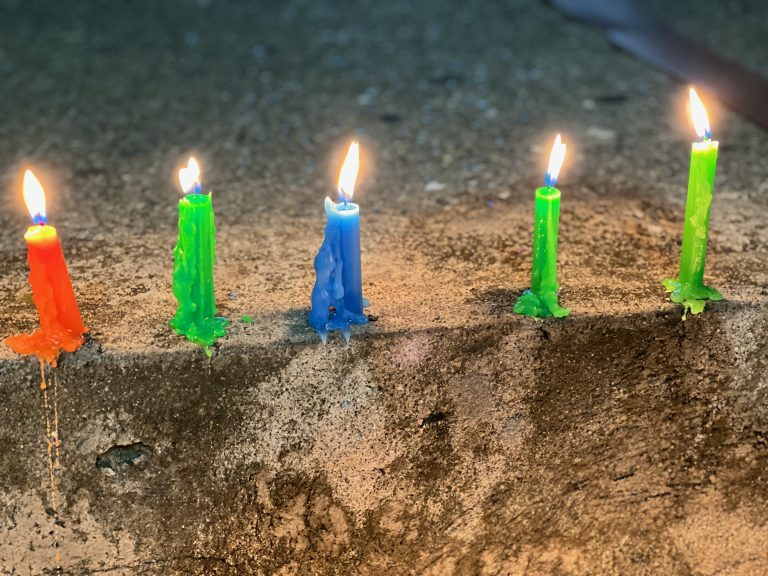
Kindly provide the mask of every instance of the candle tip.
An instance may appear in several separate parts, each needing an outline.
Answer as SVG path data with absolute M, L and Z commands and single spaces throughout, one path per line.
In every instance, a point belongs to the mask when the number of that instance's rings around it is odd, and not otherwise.
M 23 194 L 24 200 L 32 220 L 34 224 L 43 225 L 47 223 L 45 194 L 42 185 L 31 170 L 27 169 L 24 174 L 23 185 Z
M 179 171 L 179 180 L 181 185 L 182 191 L 185 195 L 193 193 L 201 193 L 201 188 L 200 167 L 197 161 L 194 157 L 190 157 L 186 167 L 182 167 Z
M 340 172 L 338 183 L 338 193 L 339 201 L 345 203 L 352 202 L 354 194 L 355 186 L 359 168 L 359 146 L 357 141 L 353 141 L 350 146 Z
M 551 151 L 548 167 L 545 178 L 545 186 L 552 187 L 556 186 L 558 178 L 566 153 L 566 145 L 562 141 L 561 136 L 558 132 Z
M 689 105 L 690 115 L 696 132 L 699 137 L 705 140 L 711 140 L 711 130 L 708 115 L 705 106 L 693 86 L 689 87 Z

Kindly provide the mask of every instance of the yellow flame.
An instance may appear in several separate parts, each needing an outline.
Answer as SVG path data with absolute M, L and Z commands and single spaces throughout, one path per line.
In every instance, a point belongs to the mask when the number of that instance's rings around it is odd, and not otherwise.
M 200 167 L 197 161 L 194 157 L 190 157 L 187 166 L 180 169 L 179 172 L 179 180 L 181 185 L 182 191 L 186 194 L 193 192 L 195 188 L 195 186 L 200 184 Z
M 36 217 L 45 221 L 46 217 L 46 206 L 44 189 L 39 181 L 31 170 L 27 169 L 24 174 L 23 185 L 23 197 L 28 210 L 33 220 L 36 220 Z
M 338 192 L 340 200 L 351 202 L 353 198 L 356 180 L 359 168 L 359 146 L 357 142 L 353 141 L 350 146 L 344 162 L 341 169 L 338 182 Z
M 708 115 L 705 107 L 702 101 L 693 87 L 690 87 L 689 92 L 690 99 L 689 108 L 692 121 L 696 132 L 699 137 L 709 139 L 710 131 L 710 127 Z
M 551 151 L 547 173 L 547 180 L 554 183 L 558 180 L 559 173 L 563 164 L 566 152 L 566 145 L 562 142 L 560 134 L 557 134 L 556 138 Z

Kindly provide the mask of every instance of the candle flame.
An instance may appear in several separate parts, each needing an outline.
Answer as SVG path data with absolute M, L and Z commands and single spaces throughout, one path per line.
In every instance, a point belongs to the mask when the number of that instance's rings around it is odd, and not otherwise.
M 194 157 L 190 157 L 187 166 L 180 169 L 179 172 L 179 179 L 183 193 L 185 194 L 196 193 L 200 193 L 201 190 L 200 167 L 197 161 Z
M 39 225 L 47 224 L 45 193 L 41 184 L 31 170 L 27 169 L 24 174 L 23 185 L 23 194 L 24 200 L 33 222 Z
M 566 152 L 566 145 L 562 142 L 560 134 L 557 134 L 555 141 L 552 148 L 545 180 L 546 185 L 552 187 L 556 185 L 562 164 L 563 164 Z
M 353 200 L 355 185 L 359 168 L 359 146 L 357 141 L 353 141 L 350 146 L 340 172 L 338 183 L 338 191 L 339 201 L 344 202 L 350 202 Z
M 707 140 L 711 140 L 711 133 L 708 115 L 705 107 L 702 101 L 693 87 L 690 87 L 689 92 L 690 99 L 689 104 L 690 115 L 696 132 L 699 137 Z

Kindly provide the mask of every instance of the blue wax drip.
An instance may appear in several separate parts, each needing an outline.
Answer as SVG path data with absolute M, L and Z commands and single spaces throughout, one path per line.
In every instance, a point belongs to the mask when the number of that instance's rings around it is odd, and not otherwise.
M 327 222 L 324 241 L 314 261 L 316 279 L 311 298 L 312 306 L 309 316 L 309 323 L 319 334 L 324 344 L 327 342 L 328 331 L 341 330 L 347 342 L 351 336 L 350 324 L 365 324 L 369 321 L 363 312 L 363 304 L 360 269 L 359 220 L 355 214 L 340 216 L 339 212 L 349 210 L 349 205 L 335 207 L 330 199 L 326 199 Z

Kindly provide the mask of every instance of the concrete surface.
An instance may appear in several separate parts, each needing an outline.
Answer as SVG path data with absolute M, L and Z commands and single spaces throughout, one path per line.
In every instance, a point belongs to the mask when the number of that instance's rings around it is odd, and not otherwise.
M 59 230 L 91 340 L 48 375 L 48 409 L 44 409 L 37 364 L 0 347 L 0 571 L 4 574 L 614 574 L 747 575 L 768 573 L 767 217 L 767 134 L 711 102 L 714 134 L 721 142 L 707 277 L 728 299 L 683 322 L 658 283 L 677 269 L 691 131 L 683 112 L 686 88 L 611 48 L 600 32 L 566 20 L 538 2 L 330 2 L 326 0 L 275 2 L 66 2 L 3 0 L 0 5 L 0 185 L 7 205 L 0 213 L 0 336 L 35 326 L 22 237 L 27 221 L 20 199 L 20 168 L 32 163 L 48 188 L 50 220 Z M 331 193 L 344 146 L 356 134 L 366 152 L 358 197 L 363 213 L 364 287 L 376 322 L 356 331 L 348 349 L 338 335 L 324 348 L 306 324 L 314 255 L 322 240 L 324 195 Z M 219 232 L 217 291 L 221 310 L 234 324 L 210 361 L 165 324 L 175 308 L 169 285 L 176 218 L 175 169 L 191 150 L 201 159 L 206 187 L 213 189 Z M 562 181 L 561 264 L 562 302 L 573 309 L 567 320 L 538 322 L 515 316 L 510 307 L 528 283 L 533 192 L 542 179 L 549 144 L 559 129 L 570 146 Z M 765 74 L 767 7 L 764 2 L 680 2 L 670 7 L 658 0 L 648 5 L 681 29 Z M 52 496 L 46 441 L 46 414 L 61 440 Z

